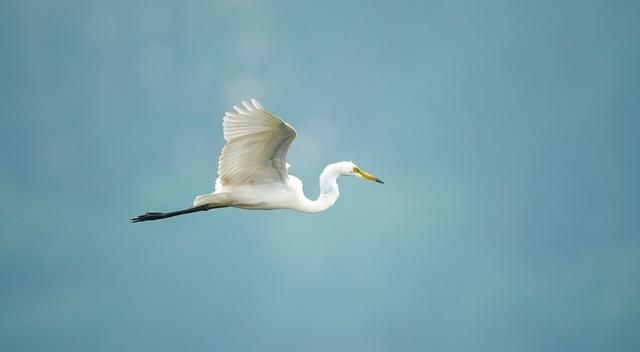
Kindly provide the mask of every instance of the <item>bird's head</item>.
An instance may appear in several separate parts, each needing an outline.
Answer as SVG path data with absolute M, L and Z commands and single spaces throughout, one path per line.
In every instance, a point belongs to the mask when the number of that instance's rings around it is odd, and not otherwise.
M 383 184 L 384 182 L 375 176 L 363 170 L 356 165 L 350 161 L 346 161 L 344 162 L 338 163 L 341 174 L 349 176 L 354 176 L 366 180 L 372 181 Z

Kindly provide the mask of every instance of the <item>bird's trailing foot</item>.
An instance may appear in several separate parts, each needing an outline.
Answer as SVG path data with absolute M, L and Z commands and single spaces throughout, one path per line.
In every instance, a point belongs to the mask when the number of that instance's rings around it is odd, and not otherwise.
M 133 223 L 145 221 L 156 220 L 166 218 L 166 213 L 160 212 L 148 212 L 144 214 L 143 214 L 129 220 Z

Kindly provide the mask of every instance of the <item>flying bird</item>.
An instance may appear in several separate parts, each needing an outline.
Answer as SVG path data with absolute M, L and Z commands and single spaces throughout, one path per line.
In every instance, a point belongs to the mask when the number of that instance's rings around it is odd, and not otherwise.
M 311 200 L 305 197 L 302 182 L 296 177 L 288 174 L 287 152 L 297 133 L 293 127 L 265 109 L 258 101 L 252 98 L 250 102 L 242 101 L 242 107 L 234 106 L 235 112 L 226 112 L 223 119 L 223 134 L 226 141 L 218 160 L 218 176 L 213 193 L 196 196 L 192 207 L 170 212 L 148 212 L 132 219 L 131 222 L 138 222 L 162 219 L 195 212 L 227 207 L 258 210 L 287 209 L 310 213 L 322 212 L 332 206 L 339 197 L 338 176 L 351 176 L 380 183 L 384 182 L 370 173 L 364 171 L 350 161 L 343 161 L 327 165 L 320 176 L 320 194 L 317 200 Z

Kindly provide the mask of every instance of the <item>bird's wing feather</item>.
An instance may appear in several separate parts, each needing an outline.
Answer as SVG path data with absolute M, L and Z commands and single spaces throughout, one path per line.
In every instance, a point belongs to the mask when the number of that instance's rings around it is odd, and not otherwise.
M 234 106 L 235 112 L 226 112 L 223 121 L 224 138 L 227 142 L 223 148 L 219 158 L 218 169 L 219 178 L 216 187 L 220 185 L 261 184 L 286 181 L 288 176 L 286 158 L 289 147 L 296 136 L 296 131 L 288 124 L 269 112 L 253 98 L 250 103 L 243 102 L 243 107 Z

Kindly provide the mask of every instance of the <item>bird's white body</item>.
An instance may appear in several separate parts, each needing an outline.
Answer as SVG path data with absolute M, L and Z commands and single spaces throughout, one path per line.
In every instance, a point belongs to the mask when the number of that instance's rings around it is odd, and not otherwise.
M 317 200 L 311 200 L 305 197 L 302 180 L 289 174 L 285 183 L 278 182 L 266 184 L 250 184 L 231 186 L 219 186 L 213 193 L 199 196 L 194 200 L 193 207 L 214 203 L 223 203 L 229 206 L 245 209 L 261 210 L 288 209 L 311 213 L 323 211 L 332 206 L 339 197 L 339 188 L 336 179 L 343 174 L 348 174 L 353 167 L 351 162 L 342 162 L 328 165 L 320 176 L 320 195 Z
M 312 213 L 323 211 L 332 206 L 339 197 L 337 178 L 343 175 L 353 176 L 382 183 L 378 178 L 358 168 L 353 162 L 345 161 L 327 165 L 320 176 L 320 194 L 317 200 L 311 200 L 305 197 L 302 183 L 297 177 L 288 175 L 287 152 L 297 133 L 291 126 L 268 111 L 253 98 L 250 103 L 243 102 L 243 107 L 234 106 L 235 112 L 226 112 L 223 121 L 223 132 L 226 143 L 220 155 L 218 165 L 218 176 L 213 193 L 196 196 L 192 208 L 166 213 L 147 213 L 131 220 L 135 222 L 160 219 L 192 212 L 224 207 L 232 207 L 257 210 L 288 209 Z

